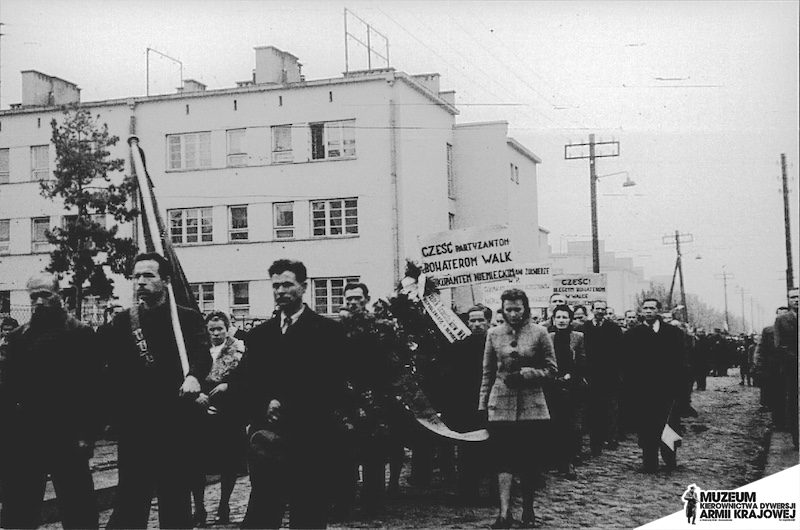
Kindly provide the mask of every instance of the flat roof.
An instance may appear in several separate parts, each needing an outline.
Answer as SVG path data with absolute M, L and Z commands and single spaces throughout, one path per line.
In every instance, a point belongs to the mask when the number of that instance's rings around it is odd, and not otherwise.
M 203 91 L 163 94 L 148 96 L 137 96 L 78 103 L 82 107 L 91 107 L 125 105 L 134 105 L 140 103 L 178 99 L 211 97 L 232 94 L 238 94 L 279 90 L 286 90 L 324 86 L 367 82 L 382 81 L 386 79 L 387 71 L 382 71 L 373 75 L 331 78 L 282 84 L 255 84 L 246 86 L 217 89 L 211 89 Z M 458 109 L 414 80 L 413 77 L 403 72 L 394 72 L 390 74 L 397 80 L 403 81 L 410 87 L 423 95 L 453 115 L 459 114 Z M 49 106 L 27 106 L 14 109 L 0 110 L 0 116 L 59 110 L 65 105 L 51 105 Z

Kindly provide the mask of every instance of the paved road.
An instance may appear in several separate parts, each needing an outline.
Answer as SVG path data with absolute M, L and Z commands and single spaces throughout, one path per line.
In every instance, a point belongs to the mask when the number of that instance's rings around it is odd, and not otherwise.
M 578 527 L 631 528 L 670 514 L 682 509 L 681 495 L 689 483 L 695 483 L 703 489 L 732 489 L 761 478 L 766 460 L 765 444 L 769 423 L 767 414 L 759 411 L 758 389 L 740 386 L 738 375 L 708 378 L 708 391 L 693 393 L 693 403 L 700 417 L 683 419 L 686 430 L 683 445 L 678 454 L 678 468 L 672 472 L 660 471 L 656 476 L 639 473 L 640 452 L 633 436 L 623 442 L 616 451 L 607 451 L 578 468 L 579 480 L 569 481 L 553 473 L 547 473 L 547 487 L 537 493 L 536 510 L 544 528 Z M 386 512 L 379 517 L 361 515 L 358 511 L 347 524 L 334 524 L 331 528 L 431 528 L 486 528 L 494 519 L 497 511 L 490 499 L 484 507 L 458 507 L 452 500 L 452 483 L 437 476 L 432 487 L 424 490 L 407 485 L 405 473 L 401 481 L 401 495 L 390 502 Z M 249 492 L 249 479 L 243 476 L 237 483 L 231 507 L 231 517 L 234 523 L 220 528 L 236 528 L 244 516 Z M 219 492 L 219 484 L 207 487 L 206 502 L 210 523 L 214 518 Z M 153 528 L 158 527 L 155 502 L 150 523 Z M 107 521 L 110 511 L 101 513 L 101 523 Z M 797 463 L 796 454 L 785 463 Z M 484 492 L 488 495 L 488 479 Z

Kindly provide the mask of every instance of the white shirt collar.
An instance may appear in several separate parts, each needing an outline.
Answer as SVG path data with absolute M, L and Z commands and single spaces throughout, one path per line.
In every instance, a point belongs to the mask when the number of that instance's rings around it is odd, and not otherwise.
M 653 324 L 652 327 L 653 330 L 656 334 L 660 330 L 660 326 L 661 322 L 659 319 L 656 319 Z

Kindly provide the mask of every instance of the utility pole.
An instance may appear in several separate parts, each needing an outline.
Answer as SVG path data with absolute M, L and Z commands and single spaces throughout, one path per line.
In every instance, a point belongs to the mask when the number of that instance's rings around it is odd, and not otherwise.
M 784 212 L 785 234 L 786 258 L 787 264 L 786 275 L 787 297 L 788 291 L 794 288 L 793 268 L 791 247 L 790 224 L 789 199 L 788 182 L 787 175 L 786 156 L 784 152 L 781 155 L 782 185 Z
M 599 142 L 595 142 L 595 134 L 589 134 L 589 143 L 573 144 L 565 145 L 565 160 L 580 159 L 589 159 L 590 179 L 590 193 L 591 215 L 592 239 L 593 267 L 593 273 L 600 273 L 597 210 L 596 185 L 598 178 L 596 174 L 596 158 L 609 157 L 615 157 L 619 156 L 619 141 Z M 589 150 L 588 156 L 582 154 L 577 156 L 570 156 L 568 149 L 578 147 L 585 147 L 588 146 Z M 596 154 L 596 146 L 604 146 L 611 145 L 617 148 L 608 154 Z
M 2 88 L 1 69 L 0 72 L 0 109 L 2 109 Z M 1 42 L 4 35 L 1 31 L 2 31 L 2 26 L 6 25 L 0 21 L 0 40 Z M 1 56 L 1 52 L 0 54 L 0 65 L 2 60 Z
M 729 316 L 728 311 L 727 283 L 727 279 L 733 279 L 734 275 L 727 273 L 725 269 L 726 265 L 723 265 L 723 271 L 721 275 L 719 274 L 715 275 L 715 278 L 719 278 L 723 279 L 724 287 L 724 292 L 725 314 L 724 312 L 725 319 L 725 323 L 726 331 L 730 332 Z
M 662 243 L 666 245 L 675 245 L 677 256 L 670 289 L 668 301 L 668 305 L 672 306 L 672 300 L 676 276 L 679 276 L 679 285 L 681 297 L 681 304 L 683 308 L 684 323 L 689 323 L 689 315 L 684 286 L 684 276 L 682 270 L 682 254 L 680 248 L 680 242 L 688 243 L 693 242 L 693 234 L 681 234 L 676 230 L 674 236 L 674 242 L 671 235 L 663 236 Z
M 751 326 L 751 330 L 753 333 L 757 329 L 756 326 L 754 316 L 754 301 L 752 295 L 750 297 L 750 306 Z
M 745 294 L 748 294 L 745 289 L 740 286 L 739 289 L 741 297 L 742 319 L 742 332 L 745 333 L 747 332 L 746 320 L 745 315 L 745 301 L 744 303 Z

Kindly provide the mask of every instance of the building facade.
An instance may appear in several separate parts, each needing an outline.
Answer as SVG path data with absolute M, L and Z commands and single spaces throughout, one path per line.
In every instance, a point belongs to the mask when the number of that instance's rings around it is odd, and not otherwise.
M 439 91 L 439 74 L 409 75 L 391 68 L 349 73 L 333 79 L 305 80 L 296 57 L 273 47 L 258 47 L 252 81 L 239 82 L 235 88 L 211 90 L 191 79 L 175 94 L 83 103 L 122 140 L 111 154 L 129 159 L 126 138 L 132 134 L 140 138 L 167 230 L 203 310 L 220 309 L 245 317 L 268 317 L 274 309 L 267 268 L 275 258 L 292 258 L 304 261 L 310 272 L 306 303 L 322 314 L 337 314 L 346 282 L 365 282 L 377 298 L 388 294 L 402 275 L 406 258 L 417 259 L 419 235 L 475 225 L 508 224 L 520 235 L 519 255 L 534 262 L 542 248 L 536 194 L 536 167 L 541 160 L 509 136 L 507 123 L 457 124 L 453 93 Z M 0 296 L 7 307 L 27 306 L 24 284 L 27 275 L 50 262 L 43 230 L 59 224 L 66 213 L 62 206 L 39 196 L 39 179 L 50 177 L 56 162 L 50 141 L 50 120 L 61 118 L 61 105 L 78 102 L 79 89 L 46 90 L 56 79 L 36 72 L 23 78 L 39 98 L 0 113 Z M 121 277 L 116 283 L 120 304 L 129 305 L 132 291 Z

